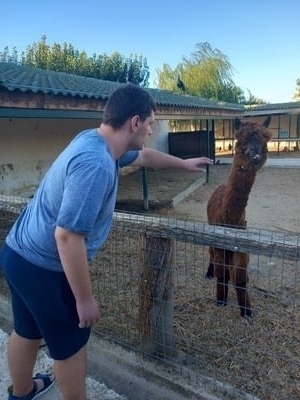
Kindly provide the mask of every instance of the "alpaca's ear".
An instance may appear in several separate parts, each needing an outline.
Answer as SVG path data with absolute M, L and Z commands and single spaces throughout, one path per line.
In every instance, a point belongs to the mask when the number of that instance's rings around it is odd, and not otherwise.
M 235 130 L 238 130 L 240 128 L 241 124 L 241 120 L 239 118 L 235 118 L 234 124 Z
M 271 120 L 271 115 L 269 115 L 265 120 L 263 123 L 264 128 L 265 126 L 267 129 L 269 125 Z

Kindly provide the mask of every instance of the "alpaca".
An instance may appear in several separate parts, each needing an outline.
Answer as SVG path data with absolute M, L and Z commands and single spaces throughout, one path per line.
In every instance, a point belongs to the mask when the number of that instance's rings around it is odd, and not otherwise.
M 211 224 L 245 229 L 246 225 L 245 212 L 250 192 L 253 185 L 257 172 L 265 163 L 267 159 L 267 143 L 271 138 L 271 134 L 268 128 L 271 118 L 269 115 L 262 124 L 255 122 L 241 122 L 237 117 L 235 120 L 235 135 L 236 141 L 233 162 L 231 167 L 227 184 L 219 186 L 214 192 L 210 198 L 207 205 L 207 211 L 208 223 Z M 217 279 L 217 304 L 225 307 L 227 303 L 228 287 L 229 280 L 231 279 L 236 290 L 237 299 L 242 317 L 251 317 L 252 311 L 247 286 L 248 279 L 247 268 L 249 260 L 249 255 L 245 253 L 235 252 L 210 246 L 209 251 L 210 260 L 206 277 L 212 279 L 215 275 Z

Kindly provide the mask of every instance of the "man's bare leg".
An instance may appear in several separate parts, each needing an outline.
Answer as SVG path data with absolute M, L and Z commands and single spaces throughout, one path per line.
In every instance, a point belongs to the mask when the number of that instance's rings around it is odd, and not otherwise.
M 63 400 L 87 400 L 86 389 L 87 359 L 87 345 L 85 345 L 76 353 L 72 356 L 65 360 L 54 360 L 54 371 L 57 383 Z
M 41 340 L 31 340 L 21 337 L 14 330 L 10 336 L 7 349 L 8 368 L 9 368 L 13 386 L 13 394 L 16 396 L 23 396 L 28 394 L 33 388 L 33 372 Z

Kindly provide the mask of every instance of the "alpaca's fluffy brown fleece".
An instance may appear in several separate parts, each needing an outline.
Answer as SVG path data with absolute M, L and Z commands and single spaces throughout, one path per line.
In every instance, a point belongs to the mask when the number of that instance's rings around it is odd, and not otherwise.
M 267 143 L 271 138 L 271 134 L 268 128 L 270 121 L 269 116 L 261 125 L 256 122 L 242 122 L 236 118 L 235 124 L 236 128 L 235 136 L 236 140 L 235 151 L 232 164 L 227 183 L 218 187 L 214 192 L 208 202 L 207 209 L 208 223 L 216 225 L 221 225 L 241 228 L 242 230 L 246 228 L 245 212 L 251 190 L 258 170 L 263 166 L 267 159 Z M 228 282 L 231 278 L 236 289 L 238 304 L 239 304 L 242 316 L 251 316 L 251 305 L 247 289 L 247 284 L 248 278 L 247 271 L 247 267 L 249 260 L 248 254 L 241 253 L 210 247 L 210 262 L 207 277 L 211 278 L 216 275 L 217 281 L 217 301 L 218 305 L 227 305 Z

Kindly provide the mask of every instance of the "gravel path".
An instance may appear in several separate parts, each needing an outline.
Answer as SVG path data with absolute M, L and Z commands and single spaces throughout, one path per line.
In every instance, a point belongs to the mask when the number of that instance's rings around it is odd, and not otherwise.
M 87 381 L 88 400 L 126 400 L 125 397 L 118 394 L 112 390 L 108 388 L 103 384 L 89 377 L 88 376 Z M 6 347 L 8 336 L 4 331 L 0 329 L 0 354 L 2 354 L 0 361 L 0 399 L 5 400 L 7 397 L 7 388 L 10 384 L 10 378 L 8 372 L 6 357 Z M 52 361 L 42 349 L 39 354 L 39 357 L 37 365 L 37 372 L 45 372 L 51 370 Z M 50 391 L 43 396 L 40 397 L 41 400 L 58 400 L 60 399 L 56 384 Z

